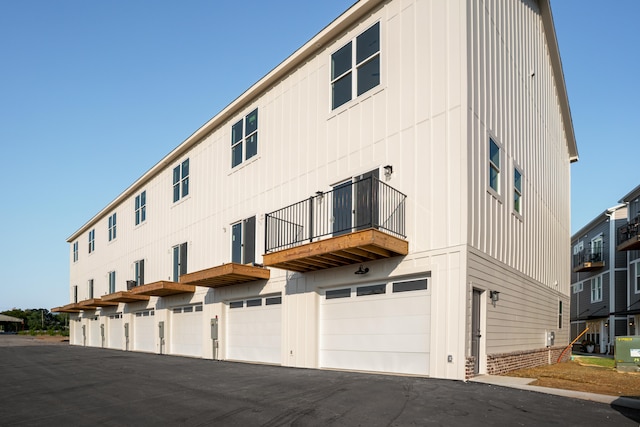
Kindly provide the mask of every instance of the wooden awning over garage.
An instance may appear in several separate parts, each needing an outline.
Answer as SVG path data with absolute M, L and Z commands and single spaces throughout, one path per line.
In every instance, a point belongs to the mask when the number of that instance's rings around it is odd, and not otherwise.
M 111 302 L 124 303 L 130 303 L 143 301 L 147 301 L 151 298 L 147 295 L 140 295 L 134 294 L 130 291 L 120 291 L 114 293 L 103 296 L 102 300 Z
M 183 275 L 179 279 L 181 283 L 213 288 L 234 285 L 259 280 L 266 280 L 270 278 L 270 271 L 263 267 L 233 263 L 223 264 L 223 265 L 191 273 Z
M 77 305 L 81 310 L 100 308 L 98 307 L 116 306 L 119 304 L 115 302 L 104 301 L 100 298 L 92 298 L 86 300 L 80 301 Z
M 159 281 L 135 287 L 130 291 L 132 294 L 137 295 L 156 296 L 163 297 L 177 294 L 188 293 L 195 293 L 195 285 L 193 285 L 168 281 Z
M 77 313 L 81 311 L 83 310 L 81 309 L 77 303 L 71 303 L 60 307 L 56 307 L 51 310 L 52 312 L 63 313 Z

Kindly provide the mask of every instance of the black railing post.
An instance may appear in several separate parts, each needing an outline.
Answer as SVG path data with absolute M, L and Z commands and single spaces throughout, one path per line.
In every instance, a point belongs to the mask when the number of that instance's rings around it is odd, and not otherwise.
M 313 242 L 313 219 L 314 221 L 313 214 L 313 197 L 312 195 L 309 199 L 309 232 L 308 234 L 309 242 Z

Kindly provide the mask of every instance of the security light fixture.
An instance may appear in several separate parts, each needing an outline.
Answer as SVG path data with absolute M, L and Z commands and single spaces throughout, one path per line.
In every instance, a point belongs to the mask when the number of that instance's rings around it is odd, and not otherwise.
M 391 165 L 387 165 L 383 167 L 385 176 L 388 180 L 390 178 L 393 172 L 393 166 Z
M 367 267 L 363 267 L 362 264 L 354 274 L 359 275 L 363 275 L 368 273 L 369 272 L 369 268 Z
M 497 301 L 499 301 L 499 297 L 500 291 L 490 290 L 489 293 L 490 298 L 494 307 L 495 307 Z

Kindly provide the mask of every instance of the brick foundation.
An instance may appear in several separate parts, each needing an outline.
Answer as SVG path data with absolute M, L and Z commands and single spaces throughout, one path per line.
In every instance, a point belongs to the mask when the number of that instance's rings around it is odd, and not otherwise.
M 552 348 L 546 348 L 508 353 L 492 354 L 487 356 L 487 369 L 486 373 L 490 375 L 500 375 L 514 370 L 534 367 L 552 364 L 555 364 L 565 347 L 554 347 Z M 466 379 L 473 378 L 474 364 L 475 358 L 471 356 L 466 359 L 465 374 Z M 570 360 L 571 352 L 567 351 L 564 355 L 562 361 Z

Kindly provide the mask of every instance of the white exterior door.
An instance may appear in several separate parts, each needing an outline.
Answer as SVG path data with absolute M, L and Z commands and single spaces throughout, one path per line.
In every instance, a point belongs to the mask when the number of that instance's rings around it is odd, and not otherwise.
M 203 325 L 202 304 L 181 307 L 176 307 L 172 309 L 171 320 L 171 327 L 169 353 L 173 354 L 189 356 L 202 357 L 203 341 Z
M 426 278 L 388 283 L 343 287 L 324 291 L 321 296 L 319 361 L 320 367 L 328 368 L 425 375 L 429 375 L 430 307 L 430 292 L 427 288 L 428 282 Z
M 227 321 L 227 345 L 226 358 L 230 360 L 238 360 L 278 364 L 282 363 L 281 357 L 282 351 L 281 343 L 282 327 L 282 301 L 281 296 L 273 296 L 269 297 L 259 297 L 238 301 L 229 302 Z
M 133 318 L 133 350 L 138 351 L 155 352 L 155 340 L 157 332 L 154 320 L 154 310 L 143 310 L 145 311 L 136 312 Z
M 72 322 L 73 340 L 73 344 L 78 345 L 84 345 L 83 330 L 83 326 L 84 326 L 81 318 L 80 318 L 78 319 L 77 319 Z
M 118 313 L 117 314 L 109 315 L 107 325 L 107 340 L 106 347 L 119 350 L 123 349 L 123 340 L 124 332 L 122 318 L 122 314 Z

